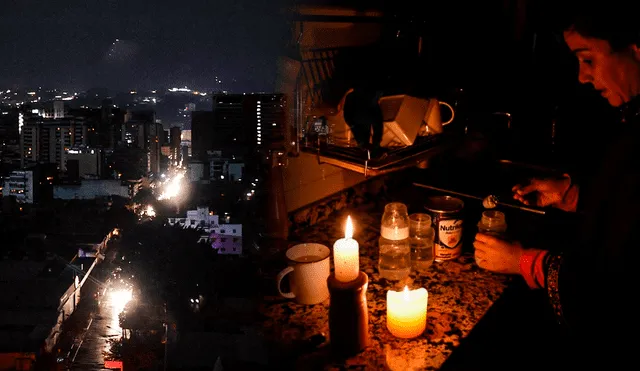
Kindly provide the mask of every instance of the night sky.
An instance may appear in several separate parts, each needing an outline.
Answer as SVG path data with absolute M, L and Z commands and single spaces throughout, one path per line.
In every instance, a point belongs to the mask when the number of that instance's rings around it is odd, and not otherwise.
M 94 87 L 105 87 L 118 90 L 145 89 L 186 85 L 198 89 L 212 89 L 219 87 L 234 92 L 273 91 L 275 58 L 283 44 L 286 24 L 279 10 L 285 0 L 46 0 L 1 0 L 0 5 L 0 88 L 41 87 L 84 90 Z M 216 77 L 223 83 L 217 86 Z

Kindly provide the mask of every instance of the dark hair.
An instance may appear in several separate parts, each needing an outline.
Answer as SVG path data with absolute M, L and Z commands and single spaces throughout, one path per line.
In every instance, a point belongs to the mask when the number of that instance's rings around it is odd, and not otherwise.
M 573 30 L 585 37 L 606 40 L 614 51 L 620 51 L 634 44 L 640 45 L 640 23 L 638 19 L 638 11 L 639 7 L 636 0 L 623 1 L 619 0 L 606 0 L 590 3 L 583 1 L 572 0 L 563 2 L 564 6 L 559 23 L 561 31 Z

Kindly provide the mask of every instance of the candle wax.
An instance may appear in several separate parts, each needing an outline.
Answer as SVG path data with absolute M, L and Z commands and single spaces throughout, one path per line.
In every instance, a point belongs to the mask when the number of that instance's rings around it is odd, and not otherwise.
M 334 255 L 335 275 L 337 280 L 343 282 L 350 282 L 356 279 L 359 274 L 359 246 L 356 240 L 349 238 L 342 238 L 335 242 L 333 249 L 334 249 Z
M 400 292 L 392 291 L 387 291 L 387 327 L 394 336 L 401 338 L 413 338 L 422 334 L 426 327 L 427 311 L 428 293 L 426 289 L 422 288 L 414 290 L 409 290 L 405 286 L 405 291 Z

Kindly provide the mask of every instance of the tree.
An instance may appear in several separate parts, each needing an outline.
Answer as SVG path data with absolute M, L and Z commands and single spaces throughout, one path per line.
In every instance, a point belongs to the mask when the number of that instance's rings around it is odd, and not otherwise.
M 120 205 L 116 206 L 115 204 L 105 213 L 105 221 L 106 225 L 110 227 L 129 228 L 137 222 L 137 218 L 135 214 L 128 209 L 124 205 Z
M 156 201 L 152 191 L 150 188 L 141 188 L 136 194 L 133 198 L 133 202 L 144 205 L 152 204 Z

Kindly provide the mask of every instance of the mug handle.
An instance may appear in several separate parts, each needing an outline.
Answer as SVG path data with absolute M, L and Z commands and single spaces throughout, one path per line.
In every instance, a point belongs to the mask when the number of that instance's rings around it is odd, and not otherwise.
M 444 122 L 442 122 L 442 126 L 446 125 L 452 122 L 455 116 L 455 113 L 453 107 L 449 104 L 445 102 L 439 101 L 440 106 L 441 105 L 444 105 L 450 109 L 451 111 L 451 117 L 448 121 Z
M 281 271 L 277 276 L 277 287 L 280 294 L 282 296 L 290 299 L 295 298 L 295 294 L 292 292 L 288 292 L 286 293 L 281 290 L 281 282 L 284 277 L 288 274 L 292 272 L 293 272 L 294 268 L 290 266 Z

